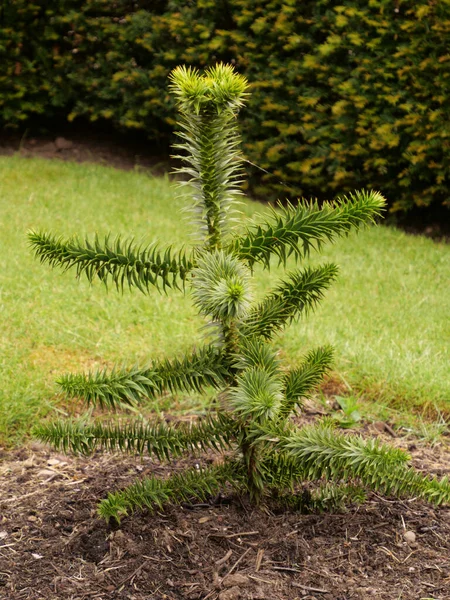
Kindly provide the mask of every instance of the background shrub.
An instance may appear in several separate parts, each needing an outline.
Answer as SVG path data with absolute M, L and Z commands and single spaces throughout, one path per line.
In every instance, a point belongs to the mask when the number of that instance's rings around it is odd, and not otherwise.
M 450 141 L 450 56 L 447 33 L 450 27 L 450 4 L 425 0 L 342 0 L 341 4 L 327 0 L 302 1 L 292 0 L 205 0 L 187 1 L 63 0 L 58 2 L 17 0 L 4 3 L 0 33 L 1 70 L 0 78 L 3 124 L 16 126 L 37 114 L 64 114 L 70 120 L 83 116 L 91 120 L 108 120 L 116 127 L 127 130 L 142 129 L 154 140 L 169 136 L 174 122 L 174 107 L 167 91 L 167 74 L 180 62 L 200 66 L 219 60 L 231 62 L 253 83 L 251 100 L 245 116 L 244 147 L 248 159 L 270 173 L 253 168 L 251 180 L 254 192 L 261 197 L 331 196 L 364 185 L 377 187 L 390 199 L 392 210 L 407 210 L 414 206 L 449 205 Z

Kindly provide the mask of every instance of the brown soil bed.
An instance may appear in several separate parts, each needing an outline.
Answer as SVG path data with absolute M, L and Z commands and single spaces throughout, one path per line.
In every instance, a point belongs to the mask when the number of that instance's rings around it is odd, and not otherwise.
M 167 152 L 162 154 L 160 149 L 145 141 L 140 137 L 125 136 L 82 126 L 63 129 L 61 133 L 41 135 L 20 135 L 14 132 L 10 133 L 0 131 L 0 154 L 9 156 L 18 153 L 25 157 L 35 157 L 47 159 L 54 159 L 77 162 L 88 162 L 106 165 L 125 170 L 130 170 L 137 167 L 150 170 L 156 176 L 170 171 L 169 159 Z
M 140 476 L 148 474 L 166 475 L 170 468 L 148 458 L 144 460 L 114 456 L 97 456 L 89 459 L 57 454 L 40 445 L 33 445 L 17 451 L 4 452 L 0 466 L 0 598 L 7 600 L 150 600 L 262 600 L 329 599 L 450 600 L 450 509 L 432 507 L 417 501 L 397 501 L 373 495 L 366 504 L 339 514 L 303 515 L 287 512 L 282 514 L 252 507 L 244 500 L 225 496 L 220 503 L 169 508 L 163 513 L 152 515 L 145 513 L 124 519 L 120 528 L 109 526 L 95 515 L 97 502 L 110 490 L 120 488 Z M 432 449 L 410 443 L 414 465 L 441 475 L 450 471 L 450 457 L 443 446 Z M 187 467 L 187 461 L 175 461 L 170 467 L 171 471 Z M 392 439 L 393 444 L 407 446 L 406 440 Z

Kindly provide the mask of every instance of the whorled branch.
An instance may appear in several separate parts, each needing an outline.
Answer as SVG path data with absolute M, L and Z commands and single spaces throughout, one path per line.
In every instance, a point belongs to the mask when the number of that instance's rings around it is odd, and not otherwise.
M 87 403 L 104 407 L 114 408 L 122 403 L 132 405 L 144 398 L 153 398 L 166 392 L 191 391 L 201 392 L 207 385 L 216 388 L 222 388 L 229 379 L 230 373 L 223 359 L 221 350 L 213 346 L 206 346 L 179 359 L 155 361 L 147 368 L 123 369 L 117 368 L 109 372 L 106 370 L 84 374 L 71 374 L 63 376 L 58 382 L 66 394 L 70 396 L 83 398 Z
M 299 367 L 291 370 L 284 378 L 284 398 L 281 409 L 281 414 L 286 417 L 293 411 L 296 406 L 301 406 L 302 398 L 307 398 L 310 394 L 322 381 L 325 374 L 330 368 L 333 357 L 333 349 L 330 345 L 326 347 L 319 348 L 308 353 Z
M 259 303 L 249 314 L 241 328 L 243 335 L 252 336 L 260 336 L 270 340 L 276 332 L 284 327 L 301 314 L 313 309 L 323 297 L 325 291 L 335 279 L 337 274 L 337 267 L 331 263 L 317 268 L 310 268 L 290 274 L 289 279 L 282 281 L 276 289 Z
M 367 489 L 397 496 L 414 495 L 435 504 L 450 502 L 450 484 L 448 478 L 444 477 L 440 480 L 423 475 L 408 465 L 410 457 L 402 450 L 390 447 L 373 439 L 365 440 L 358 436 L 347 436 L 336 432 L 332 427 L 319 425 L 300 429 L 280 438 L 276 445 L 281 452 L 298 461 L 299 467 L 307 479 L 311 480 L 323 478 L 336 481 L 357 480 Z
M 256 222 L 248 228 L 246 234 L 234 240 L 229 248 L 251 266 L 256 262 L 262 263 L 264 267 L 269 268 L 271 257 L 276 256 L 281 263 L 285 264 L 290 254 L 297 258 L 305 257 L 312 250 L 319 250 L 323 243 L 346 235 L 353 229 L 357 230 L 375 220 L 381 213 L 385 205 L 385 200 L 379 192 L 369 191 L 357 191 L 348 196 L 319 206 L 318 202 L 303 202 L 295 206 L 291 204 L 273 211 L 260 223 Z
M 175 424 L 168 424 L 164 422 L 148 423 L 141 421 L 133 423 L 87 423 L 83 420 L 61 420 L 46 424 L 41 424 L 34 428 L 33 433 L 35 437 L 61 451 L 84 455 L 90 455 L 97 451 L 119 452 L 137 455 L 150 454 L 161 460 L 175 458 L 187 452 L 195 453 L 209 449 L 220 451 L 231 448 L 234 442 L 236 425 L 233 420 L 222 413 L 210 415 L 193 423 L 180 422 Z
M 184 287 L 185 282 L 194 265 L 194 260 L 183 251 L 175 251 L 170 247 L 161 252 L 155 245 L 143 246 L 136 245 L 134 240 L 124 240 L 119 237 L 111 241 L 108 235 L 101 243 L 97 236 L 92 243 L 88 238 L 82 242 L 76 238 L 66 241 L 61 238 L 50 234 L 31 231 L 29 235 L 30 244 L 41 261 L 48 264 L 52 267 L 59 266 L 66 270 L 75 268 L 77 277 L 84 274 L 91 283 L 97 278 L 106 285 L 111 282 L 120 290 L 135 287 L 146 294 L 151 286 L 161 289 Z
M 205 501 L 219 492 L 228 481 L 234 486 L 238 486 L 240 480 L 245 480 L 241 465 L 232 461 L 223 464 L 211 467 L 207 469 L 192 470 L 173 475 L 165 480 L 152 477 L 139 480 L 123 490 L 109 494 L 107 498 L 100 503 L 98 511 L 100 516 L 108 521 L 112 518 L 120 522 L 121 518 L 137 510 L 142 510 L 146 509 L 152 512 L 163 507 L 168 504 L 175 503 L 189 502 L 193 500 Z

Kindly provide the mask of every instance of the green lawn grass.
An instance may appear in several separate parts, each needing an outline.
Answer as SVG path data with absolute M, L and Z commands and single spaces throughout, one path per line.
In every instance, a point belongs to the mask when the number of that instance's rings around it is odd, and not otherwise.
M 73 274 L 52 270 L 33 259 L 25 234 L 29 228 L 49 230 L 64 236 L 114 232 L 145 241 L 157 240 L 177 246 L 190 243 L 190 228 L 180 211 L 188 202 L 167 179 L 100 166 L 0 156 L 0 378 L 0 441 L 9 442 L 20 441 L 34 422 L 52 412 L 66 410 L 67 402 L 59 396 L 54 380 L 64 372 L 122 363 L 144 363 L 151 356 L 169 355 L 201 340 L 200 321 L 187 298 L 178 292 L 165 297 L 155 292 L 146 297 L 139 292 L 119 294 L 112 288 L 107 294 L 101 283 L 90 286 L 85 280 L 77 281 Z M 331 260 L 340 265 L 340 278 L 315 314 L 294 324 L 279 340 L 282 351 L 291 363 L 313 346 L 330 343 L 336 347 L 335 378 L 344 382 L 352 394 L 360 395 L 371 412 L 389 405 L 402 412 L 434 408 L 450 415 L 450 293 L 450 246 L 379 226 L 326 247 L 323 257 L 312 257 L 312 262 Z M 257 272 L 258 293 L 262 294 L 269 281 L 275 281 L 279 273 L 275 267 L 270 274 Z M 200 408 L 199 399 L 181 399 L 181 409 Z M 249 202 L 242 208 L 248 215 L 265 210 L 261 205 Z M 165 398 L 156 408 L 170 410 L 171 398 Z

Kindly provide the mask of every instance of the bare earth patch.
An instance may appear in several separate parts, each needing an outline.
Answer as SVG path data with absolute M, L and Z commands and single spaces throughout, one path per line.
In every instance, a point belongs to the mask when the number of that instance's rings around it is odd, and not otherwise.
M 125 170 L 131 170 L 135 168 L 149 169 L 154 175 L 160 175 L 170 170 L 167 156 L 161 158 L 161 150 L 142 140 L 142 136 L 138 139 L 113 133 L 102 132 L 83 125 L 79 127 L 69 127 L 60 134 L 46 135 L 20 135 L 16 132 L 6 133 L 0 130 L 0 155 L 12 155 L 18 152 L 23 156 L 102 164 Z
M 350 600 L 378 599 L 389 600 L 450 599 L 450 509 L 434 508 L 416 501 L 394 501 L 373 495 L 365 505 L 340 514 L 304 515 L 256 509 L 232 496 L 213 500 L 208 504 L 169 508 L 166 512 L 154 515 L 146 513 L 125 519 L 120 528 L 109 526 L 95 515 L 97 502 L 109 491 L 122 487 L 137 477 L 150 474 L 165 476 L 169 471 L 187 467 L 188 461 L 176 461 L 169 467 L 147 458 L 137 459 L 103 455 L 87 458 L 60 455 L 40 445 L 32 445 L 21 450 L 3 453 L 0 465 L 0 598 L 11 600 L 76 600 L 99 599 L 156 600 L 293 600 L 297 599 Z M 442 446 L 432 449 L 410 444 L 414 465 L 443 475 L 450 471 L 450 457 Z M 406 446 L 405 439 L 390 439 L 394 444 Z

